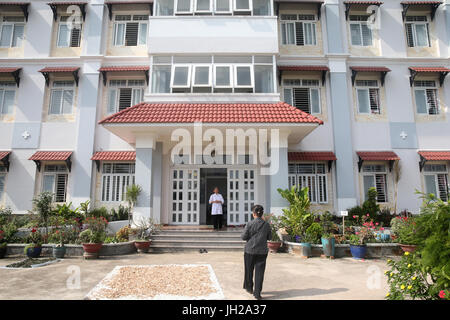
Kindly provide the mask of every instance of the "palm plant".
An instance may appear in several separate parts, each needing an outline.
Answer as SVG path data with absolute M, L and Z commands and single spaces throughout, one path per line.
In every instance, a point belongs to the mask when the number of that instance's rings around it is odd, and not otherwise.
M 46 231 L 46 235 L 48 235 L 48 220 L 52 212 L 53 196 L 53 194 L 49 192 L 43 192 L 38 195 L 32 200 L 34 206 L 34 210 L 38 213 L 44 225 Z
M 142 191 L 142 188 L 138 185 L 133 184 L 133 185 L 128 186 L 127 190 L 126 191 L 126 200 L 128 203 L 130 209 L 128 212 L 128 217 L 129 225 L 131 225 L 131 220 L 133 209 L 137 202 L 139 196 Z

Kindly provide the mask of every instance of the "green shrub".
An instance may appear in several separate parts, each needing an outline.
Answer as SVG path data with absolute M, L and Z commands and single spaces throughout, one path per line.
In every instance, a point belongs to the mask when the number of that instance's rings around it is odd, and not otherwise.
M 377 203 L 377 193 L 376 189 L 372 187 L 368 189 L 368 199 L 363 202 L 362 206 L 356 206 L 349 209 L 348 210 L 349 216 L 356 216 L 354 215 L 361 217 L 366 215 L 369 214 L 370 218 L 375 220 L 377 219 L 377 215 L 380 211 L 380 207 Z
M 98 218 L 102 217 L 108 220 L 110 219 L 110 216 L 106 207 L 101 207 L 97 208 L 94 208 L 89 211 L 87 216 L 90 217 L 94 217 Z
M 115 237 L 118 241 L 119 242 L 125 242 L 129 240 L 129 236 L 131 231 L 131 229 L 129 226 L 125 226 L 118 230 L 115 236 Z
M 323 233 L 323 229 L 320 223 L 314 222 L 306 229 L 304 238 L 301 241 L 315 244 L 320 242 L 321 237 Z
M 14 221 L 12 221 L 5 224 L 2 226 L 0 226 L 0 230 L 4 231 L 3 232 L 2 234 L 3 236 L 3 241 L 7 243 L 13 243 L 18 241 L 17 237 L 15 236 L 18 230 L 18 229 Z
M 12 210 L 8 207 L 4 208 L 0 207 L 0 226 L 7 224 L 9 222 L 10 222 L 12 215 Z
M 111 220 L 114 221 L 127 220 L 128 218 L 129 212 L 129 208 L 121 205 L 117 208 L 118 209 L 112 208 L 110 212 Z
M 333 236 L 334 234 L 338 233 L 338 225 L 333 222 L 334 218 L 334 217 L 331 213 L 327 211 L 319 216 L 320 224 L 322 228 L 323 232 L 322 237 L 325 238 L 329 238 Z

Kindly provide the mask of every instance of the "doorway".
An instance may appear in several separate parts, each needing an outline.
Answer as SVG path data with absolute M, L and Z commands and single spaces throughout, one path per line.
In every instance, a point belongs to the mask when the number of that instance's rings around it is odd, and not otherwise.
M 223 207 L 222 206 L 223 212 L 223 225 L 226 226 L 227 216 L 227 168 L 201 168 L 200 171 L 200 224 L 205 225 L 212 225 L 211 206 L 209 202 L 210 195 L 212 194 L 215 187 L 219 187 L 219 192 L 223 197 L 225 201 Z

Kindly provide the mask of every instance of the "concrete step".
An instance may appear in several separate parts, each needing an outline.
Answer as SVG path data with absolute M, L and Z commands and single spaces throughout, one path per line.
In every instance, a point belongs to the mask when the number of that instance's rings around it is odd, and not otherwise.
M 210 252 L 214 252 L 218 251 L 220 252 L 224 251 L 243 252 L 243 247 L 231 246 L 220 246 L 222 247 L 214 246 L 194 246 L 194 245 L 182 247 L 167 246 L 163 245 L 152 244 L 149 249 L 149 252 L 199 252 L 200 249 L 206 249 Z
M 190 235 L 194 236 L 196 235 L 200 236 L 202 235 L 223 236 L 240 236 L 243 230 L 224 231 L 202 230 L 163 230 L 159 232 L 156 234 L 161 235 Z
M 240 235 L 202 235 L 198 235 L 182 234 L 178 235 L 172 234 L 157 234 L 152 236 L 152 239 L 159 240 L 184 240 L 188 241 L 192 240 L 196 240 L 215 241 L 213 240 L 222 241 L 241 241 Z
M 203 240 L 192 240 L 188 241 L 184 240 L 174 240 L 170 239 L 168 240 L 164 240 L 152 239 L 152 245 L 161 245 L 177 247 L 182 247 L 197 246 L 202 247 L 206 246 L 215 247 L 225 247 L 230 246 L 235 247 L 235 246 L 243 248 L 246 242 L 240 241 L 225 241 Z

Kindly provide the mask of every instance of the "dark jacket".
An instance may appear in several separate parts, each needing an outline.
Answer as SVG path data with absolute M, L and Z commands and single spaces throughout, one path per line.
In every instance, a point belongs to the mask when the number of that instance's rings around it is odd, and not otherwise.
M 268 250 L 267 241 L 271 239 L 271 230 L 270 226 L 267 222 L 260 218 L 257 218 L 247 223 L 243 233 L 242 232 L 241 238 L 247 242 L 245 246 L 245 253 L 252 254 L 267 254 Z

